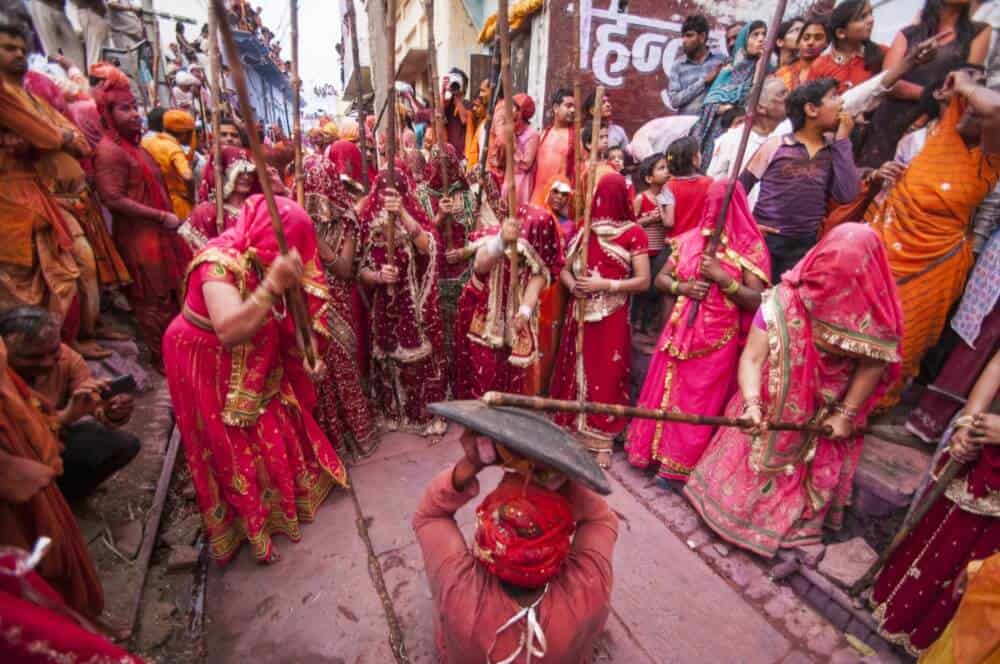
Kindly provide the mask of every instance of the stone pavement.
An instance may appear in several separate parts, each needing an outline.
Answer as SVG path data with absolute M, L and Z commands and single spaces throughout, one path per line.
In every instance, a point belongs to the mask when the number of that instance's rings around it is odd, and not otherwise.
M 350 469 L 361 515 L 347 491 L 334 492 L 321 510 L 316 523 L 304 527 L 303 541 L 294 545 L 278 539 L 281 561 L 269 567 L 255 564 L 245 548 L 227 568 L 211 567 L 207 595 L 207 661 L 217 664 L 253 661 L 306 664 L 315 662 L 389 664 L 394 661 L 384 604 L 389 604 L 399 622 L 409 662 L 435 662 L 432 602 L 410 523 L 412 513 L 430 479 L 460 458 L 460 448 L 453 432 L 435 446 L 416 436 L 387 434 L 376 454 Z M 896 661 L 892 655 L 861 658 L 837 630 L 786 587 L 770 581 L 764 564 L 713 539 L 681 497 L 657 489 L 648 475 L 631 470 L 619 457 L 611 473 L 614 491 L 608 502 L 620 518 L 611 619 L 600 639 L 593 661 L 635 664 L 679 662 L 857 662 Z M 356 520 L 363 517 L 388 595 L 383 602 L 376 592 Z M 456 514 L 459 525 L 468 534 L 473 526 L 473 502 Z M 484 494 L 495 485 L 500 471 L 493 469 L 481 475 Z

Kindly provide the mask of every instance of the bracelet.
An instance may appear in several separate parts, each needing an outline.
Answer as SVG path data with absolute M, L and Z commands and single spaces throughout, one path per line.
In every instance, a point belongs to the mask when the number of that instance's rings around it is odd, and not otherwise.
M 858 410 L 843 403 L 834 405 L 833 410 L 834 412 L 844 416 L 851 420 L 857 419 L 858 414 Z
M 265 279 L 261 282 L 260 286 L 270 295 L 272 299 L 278 299 L 282 297 L 282 293 L 267 279 Z
M 621 281 L 619 280 L 609 279 L 609 292 L 616 292 L 620 289 Z
M 762 407 L 762 402 L 759 396 L 748 397 L 744 397 L 744 410 L 745 410 L 751 407 Z
M 669 286 L 669 290 L 672 295 L 677 295 L 679 291 L 680 284 L 678 280 L 673 280 Z
M 526 304 L 521 304 L 517 313 L 527 319 L 530 319 L 533 313 L 533 307 Z
M 723 287 L 722 288 L 723 293 L 727 295 L 735 295 L 740 291 L 741 287 L 741 283 L 737 280 L 733 279 L 730 283 Z
M 971 428 L 974 423 L 975 414 L 963 414 L 956 418 L 953 424 L 953 427 L 956 431 L 962 428 Z
M 262 287 L 258 287 L 254 292 L 250 299 L 254 299 L 257 304 L 262 305 L 267 308 L 271 307 L 276 299 L 270 291 Z

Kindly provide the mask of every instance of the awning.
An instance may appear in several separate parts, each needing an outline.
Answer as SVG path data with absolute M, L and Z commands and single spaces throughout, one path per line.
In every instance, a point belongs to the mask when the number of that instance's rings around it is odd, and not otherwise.
M 342 99 L 346 101 L 350 101 L 355 99 L 359 96 L 363 96 L 373 92 L 373 88 L 370 67 L 364 66 L 360 68 L 355 67 L 352 71 L 350 77 L 345 86 Z
M 508 15 L 509 25 L 512 32 L 520 29 L 525 20 L 534 14 L 542 10 L 544 6 L 544 0 L 519 0 L 508 8 Z M 497 17 L 495 12 L 487 18 L 478 37 L 479 43 L 484 44 L 492 43 L 496 35 L 497 24 Z
M 397 67 L 396 80 L 422 80 L 426 78 L 426 71 L 428 67 L 428 53 L 427 49 L 416 49 L 412 48 L 407 51 Z

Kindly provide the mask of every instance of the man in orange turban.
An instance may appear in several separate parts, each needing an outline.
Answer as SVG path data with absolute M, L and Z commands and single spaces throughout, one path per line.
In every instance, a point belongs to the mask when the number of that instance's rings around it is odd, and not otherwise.
M 163 117 L 164 131 L 147 137 L 142 142 L 142 146 L 158 164 L 170 197 L 174 213 L 182 222 L 189 217 L 194 205 L 194 177 L 189 155 L 184 148 L 188 147 L 192 156 L 194 149 L 195 120 L 191 114 L 183 110 L 173 109 L 167 111 Z

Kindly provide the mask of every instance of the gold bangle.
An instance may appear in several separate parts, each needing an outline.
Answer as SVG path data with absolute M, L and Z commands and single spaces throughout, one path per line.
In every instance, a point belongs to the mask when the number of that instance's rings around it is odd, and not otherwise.
M 679 285 L 680 287 L 679 281 L 673 280 L 669 286 L 669 290 L 672 295 L 677 295 L 679 291 Z
M 727 295 L 734 295 L 738 293 L 741 287 L 740 281 L 733 279 L 730 283 L 723 287 L 722 288 L 723 293 Z
M 274 296 L 269 290 L 263 287 L 258 287 L 251 296 L 258 304 L 268 308 L 272 306 L 276 298 Z

